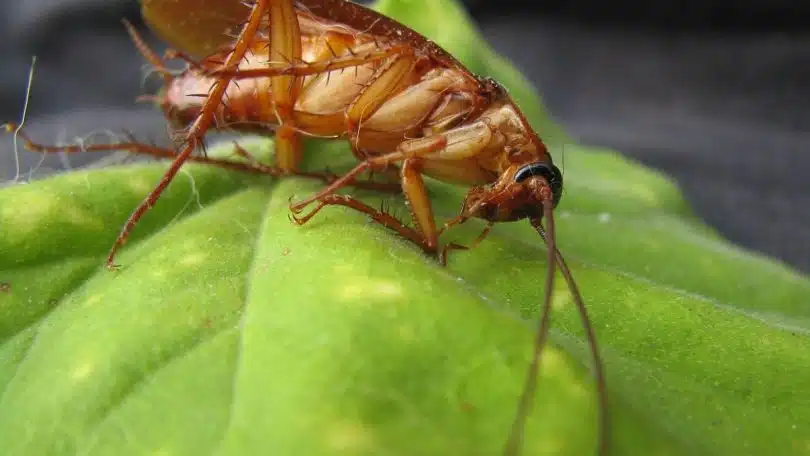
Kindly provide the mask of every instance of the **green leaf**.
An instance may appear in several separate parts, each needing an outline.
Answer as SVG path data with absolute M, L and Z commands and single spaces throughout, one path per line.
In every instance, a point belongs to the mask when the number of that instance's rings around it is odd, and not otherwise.
M 317 191 L 319 183 L 297 178 L 279 180 L 188 164 L 141 222 L 118 260 L 123 270 L 110 273 L 102 262 L 124 220 L 158 180 L 167 166 L 155 164 L 80 171 L 0 191 L 0 280 L 10 287 L 0 293 L 0 441 L 5 455 L 256 454 L 324 455 L 335 454 L 499 454 L 509 429 L 527 365 L 545 269 L 543 245 L 527 224 L 500 224 L 478 249 L 453 254 L 446 269 L 391 232 L 344 208 L 327 208 L 303 228 L 288 221 L 287 200 Z M 584 294 L 605 360 L 610 394 L 613 454 L 810 454 L 810 281 L 781 265 L 730 245 L 693 217 L 675 185 L 609 151 L 574 145 L 566 148 L 566 192 L 557 215 L 559 243 Z M 553 346 L 545 350 L 535 407 L 527 426 L 524 454 L 593 454 L 595 436 L 594 390 L 579 318 L 560 280 L 555 291 Z M 445 0 L 386 0 L 376 6 L 435 39 L 476 71 L 496 76 L 512 91 L 538 130 L 567 141 L 520 75 L 486 47 L 456 3 Z M 308 168 L 347 169 L 353 161 L 344 143 L 311 142 L 308 148 Z M 465 190 L 432 180 L 429 185 L 439 219 L 456 214 Z M 468 243 L 484 225 L 475 221 L 449 233 L 449 239 Z M 360 192 L 371 203 L 384 201 L 403 216 L 408 214 L 400 199 Z M 256 156 L 270 156 L 269 141 L 246 138 L 243 145 Z M 211 150 L 212 155 L 227 156 L 230 145 Z

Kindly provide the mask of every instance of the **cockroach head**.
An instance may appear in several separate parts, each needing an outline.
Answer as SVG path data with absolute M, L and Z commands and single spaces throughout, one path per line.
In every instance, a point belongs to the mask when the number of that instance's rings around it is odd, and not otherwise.
M 501 175 L 498 180 L 491 185 L 472 188 L 468 194 L 463 206 L 462 213 L 470 217 L 477 217 L 493 222 L 517 221 L 526 218 L 539 220 L 543 216 L 544 206 L 550 202 L 554 208 L 559 204 L 562 195 L 563 181 L 561 171 L 549 160 L 509 166 Z
M 562 196 L 563 184 L 563 179 L 561 171 L 550 161 L 545 162 L 537 162 L 526 164 L 518 168 L 514 176 L 514 182 L 519 183 L 525 182 L 525 185 L 537 187 L 544 187 L 549 189 L 552 193 L 552 199 L 553 207 L 556 208 L 560 201 Z

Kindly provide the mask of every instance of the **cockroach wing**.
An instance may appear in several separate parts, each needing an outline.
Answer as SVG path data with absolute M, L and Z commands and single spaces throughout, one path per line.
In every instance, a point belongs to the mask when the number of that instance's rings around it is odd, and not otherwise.
M 155 0 L 141 0 L 142 14 L 151 29 L 171 46 L 178 50 L 197 58 L 202 58 L 211 54 L 220 47 L 233 41 L 233 35 L 239 32 L 240 27 L 247 19 L 251 10 L 238 0 L 193 0 L 177 1 Z

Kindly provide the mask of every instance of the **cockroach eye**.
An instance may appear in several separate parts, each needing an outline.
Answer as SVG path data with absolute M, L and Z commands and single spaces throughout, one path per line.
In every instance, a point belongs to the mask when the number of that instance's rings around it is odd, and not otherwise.
M 562 195 L 563 178 L 561 172 L 553 163 L 547 162 L 535 162 L 523 166 L 517 171 L 514 178 L 517 183 L 521 182 L 532 176 L 540 176 L 546 179 L 550 186 L 552 191 L 554 208 L 558 205 Z

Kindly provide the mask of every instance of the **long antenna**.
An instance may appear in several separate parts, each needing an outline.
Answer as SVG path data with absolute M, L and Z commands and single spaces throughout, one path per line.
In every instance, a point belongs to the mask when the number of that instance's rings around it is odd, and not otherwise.
M 550 325 L 551 301 L 555 271 L 555 254 L 556 250 L 554 230 L 553 205 L 550 199 L 543 203 L 544 216 L 548 221 L 548 228 L 549 236 L 546 236 L 540 219 L 532 219 L 531 224 L 540 234 L 546 243 L 548 252 L 547 261 L 548 266 L 545 285 L 543 305 L 533 348 L 532 360 L 526 376 L 523 390 L 508 439 L 503 454 L 507 456 L 517 456 L 520 452 L 524 430 L 530 407 L 533 403 L 542 351 L 548 335 Z
M 595 378 L 598 401 L 597 446 L 596 455 L 606 456 L 609 446 L 609 423 L 607 390 L 604 369 L 594 331 L 579 289 L 561 253 L 557 248 L 552 205 L 551 200 L 543 203 L 545 217 L 548 226 L 547 230 L 543 228 L 542 219 L 532 219 L 531 224 L 547 245 L 549 263 L 542 311 L 534 346 L 533 356 L 515 418 L 504 452 L 505 456 L 519 455 L 524 430 L 530 407 L 534 398 L 541 354 L 548 335 L 551 309 L 551 293 L 555 265 L 559 266 L 561 272 L 568 286 L 580 315 L 590 349 Z
M 573 296 L 578 309 L 590 348 L 598 398 L 598 432 L 597 455 L 606 455 L 609 447 L 609 430 L 608 399 L 604 368 L 598 347 L 595 334 L 583 300 L 571 273 L 560 251 L 555 248 L 556 260 Z

